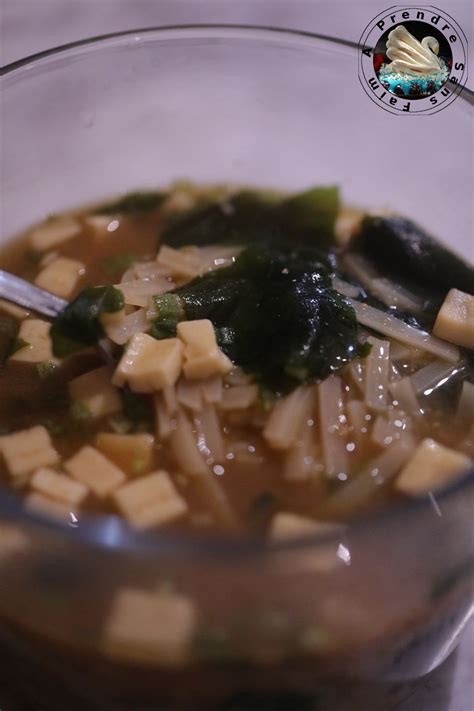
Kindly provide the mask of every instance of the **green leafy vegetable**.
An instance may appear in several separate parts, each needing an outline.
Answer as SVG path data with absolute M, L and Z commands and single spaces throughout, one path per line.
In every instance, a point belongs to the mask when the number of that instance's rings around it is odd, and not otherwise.
M 310 244 L 313 248 L 332 244 L 334 240 L 334 227 L 339 208 L 339 199 L 337 187 L 314 188 L 289 198 L 278 201 L 270 200 L 255 192 L 243 191 L 224 201 L 199 206 L 172 219 L 164 230 L 160 241 L 175 247 L 179 247 L 192 244 L 198 246 L 223 242 L 239 244 L 246 244 L 256 241 L 272 245 L 293 244 Z
M 134 263 L 136 259 L 135 254 L 124 253 L 126 254 L 118 254 L 110 256 L 102 260 L 101 267 L 107 276 L 113 277 L 117 275 L 120 275 Z
M 21 337 L 17 337 L 15 338 L 14 338 L 11 345 L 9 354 L 10 356 L 31 345 L 31 344 L 22 338 Z
M 103 287 L 89 287 L 85 289 L 61 312 L 52 325 L 50 333 L 53 347 L 53 354 L 57 357 L 63 357 L 89 346 L 96 344 L 105 334 L 99 318 L 102 313 L 113 313 L 123 308 L 124 300 L 122 292 L 111 285 Z
M 175 294 L 168 293 L 153 296 L 152 300 L 157 312 L 157 317 L 152 324 L 151 331 L 151 335 L 158 340 L 168 338 L 175 337 L 177 325 L 181 317 L 181 307 L 179 299 Z
M 232 266 L 208 273 L 175 290 L 188 320 L 209 318 L 215 327 L 217 340 L 221 348 L 234 362 L 253 374 L 263 386 L 274 392 L 287 392 L 301 383 L 325 377 L 366 351 L 358 341 L 358 328 L 354 311 L 346 298 L 331 287 L 331 273 L 326 265 L 315 257 L 311 258 L 305 249 L 288 252 L 257 246 L 245 248 Z
M 36 364 L 36 369 L 38 374 L 41 379 L 46 379 L 55 373 L 57 369 L 57 365 L 53 360 L 44 361 Z
M 129 193 L 119 200 L 109 203 L 103 204 L 94 210 L 94 214 L 132 214 L 136 214 L 149 212 L 159 207 L 168 196 L 164 193 L 153 191 L 139 191 Z
M 396 276 L 401 281 L 409 279 L 414 285 L 436 290 L 444 294 L 452 287 L 474 295 L 474 269 L 437 241 L 409 219 L 398 216 L 366 216 L 363 221 L 360 232 L 351 240 L 350 249 L 362 253 L 385 271 Z
M 153 419 L 153 413 L 150 399 L 147 395 L 135 393 L 124 387 L 120 392 L 124 415 L 132 422 L 135 427 L 143 422 L 151 422 Z

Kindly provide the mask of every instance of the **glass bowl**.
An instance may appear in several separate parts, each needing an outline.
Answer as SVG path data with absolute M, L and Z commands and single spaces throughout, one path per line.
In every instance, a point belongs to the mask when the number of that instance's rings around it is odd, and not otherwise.
M 365 518 L 341 533 L 266 546 L 245 540 L 192 538 L 168 533 L 133 534 L 116 517 L 85 518 L 68 526 L 23 511 L 19 499 L 4 490 L 0 496 L 0 615 L 4 636 L 25 653 L 52 669 L 59 665 L 80 689 L 112 689 L 119 699 L 187 694 L 194 700 L 249 686 L 276 689 L 316 683 L 323 679 L 411 679 L 435 669 L 450 653 L 468 619 L 472 605 L 474 473 L 446 491 Z M 461 253 L 469 254 L 472 219 L 472 108 L 462 96 L 448 109 L 427 117 L 393 116 L 373 104 L 359 85 L 357 48 L 350 43 L 302 32 L 253 27 L 190 26 L 139 30 L 95 38 L 42 53 L 4 68 L 1 76 L 2 170 L 1 241 L 46 215 L 133 189 L 161 187 L 180 177 L 206 183 L 225 182 L 296 190 L 314 184 L 340 184 L 345 202 L 371 207 L 391 207 L 414 218 Z M 162 613 L 130 611 L 130 629 L 111 645 L 105 633 L 114 599 L 129 588 L 144 598 L 169 595 L 171 615 L 178 611 L 171 638 Z M 192 604 L 195 623 L 192 645 L 184 657 L 176 652 L 176 629 L 185 624 L 178 603 Z

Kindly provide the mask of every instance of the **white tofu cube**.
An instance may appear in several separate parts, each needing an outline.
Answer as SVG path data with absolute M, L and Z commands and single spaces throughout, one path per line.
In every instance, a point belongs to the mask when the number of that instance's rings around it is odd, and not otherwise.
M 79 261 L 65 257 L 59 257 L 51 262 L 40 271 L 35 280 L 35 284 L 39 287 L 56 295 L 65 299 L 69 299 L 76 288 L 80 278 L 85 274 L 85 265 Z
M 86 445 L 79 450 L 75 455 L 64 463 L 64 467 L 73 478 L 89 487 L 94 494 L 100 498 L 105 498 L 113 491 L 122 484 L 125 479 L 125 473 L 114 464 L 96 449 L 90 446 Z
M 147 393 L 155 392 L 175 383 L 181 372 L 183 356 L 183 345 L 179 339 L 175 338 L 157 340 L 143 333 L 138 333 L 133 336 L 122 357 L 113 376 L 113 384 L 120 386 L 128 384 L 131 389 L 136 392 Z
M 343 530 L 343 527 L 337 523 L 317 521 L 300 515 L 289 512 L 278 512 L 273 516 L 270 527 L 269 534 L 270 539 L 275 540 L 279 540 L 306 536 L 318 534 L 329 534 L 338 532 Z
M 73 238 L 79 235 L 81 231 L 80 223 L 74 217 L 68 216 L 62 216 L 49 219 L 42 225 L 34 229 L 30 234 L 30 243 L 33 248 L 40 251 L 44 251 Z
M 40 467 L 49 466 L 57 463 L 59 459 L 59 455 L 52 445 L 49 433 L 44 426 L 36 426 L 29 429 L 18 431 L 12 434 L 0 437 L 0 450 L 11 475 L 16 476 L 27 474 Z
M 90 491 L 87 486 L 64 475 L 52 469 L 45 467 L 41 467 L 35 471 L 30 481 L 30 485 L 32 489 L 52 499 L 74 507 L 80 506 Z
M 119 390 L 111 384 L 112 372 L 108 366 L 104 366 L 88 372 L 72 380 L 68 385 L 69 393 L 73 400 L 79 401 L 85 405 L 93 418 L 98 418 L 117 413 L 121 410 L 122 406 Z
M 190 380 L 207 378 L 213 375 L 228 373 L 232 368 L 232 363 L 218 347 L 214 329 L 210 319 L 186 321 L 178 323 L 177 334 L 184 344 L 184 356 L 185 360 L 183 368 L 186 378 Z
M 205 266 L 199 256 L 189 251 L 179 250 L 163 245 L 160 249 L 157 258 L 157 263 L 165 269 L 169 275 L 178 279 L 190 280 L 201 274 L 205 271 Z
M 49 497 L 37 492 L 32 492 L 25 497 L 24 502 L 25 508 L 42 514 L 54 518 L 67 522 L 75 521 L 74 519 L 76 511 L 69 505 Z
M 22 320 L 26 318 L 30 315 L 30 311 L 9 302 L 3 299 L 0 299 L 0 311 L 17 319 Z
M 96 447 L 100 451 L 126 473 L 132 475 L 143 474 L 150 470 L 152 462 L 154 447 L 154 437 L 149 434 L 120 434 L 101 432 L 97 435 L 96 442 Z
M 38 319 L 25 319 L 21 324 L 18 335 L 18 338 L 29 344 L 16 352 L 9 358 L 14 361 L 34 363 L 38 363 L 46 361 L 58 361 L 53 357 L 51 340 L 49 335 L 51 324 L 46 321 Z
M 468 294 L 456 289 L 451 289 L 447 295 L 443 304 L 438 314 L 433 330 L 433 334 L 440 338 L 450 342 L 470 349 L 474 349 L 474 296 Z
M 398 476 L 395 482 L 395 488 L 402 493 L 410 495 L 422 495 L 449 484 L 468 470 L 472 463 L 469 457 L 450 448 L 444 446 L 432 439 L 427 438 L 421 442 Z
M 197 614 L 194 604 L 186 596 L 167 593 L 151 593 L 133 589 L 121 589 L 114 600 L 105 626 L 104 635 L 104 645 L 106 652 L 113 656 L 129 659 L 131 655 L 145 661 L 179 664 L 186 660 L 197 622 Z
M 163 471 L 158 471 L 123 486 L 113 493 L 113 498 L 118 508 L 132 526 L 143 529 L 168 523 L 184 515 L 188 509 L 187 504 L 178 492 L 167 472 Z

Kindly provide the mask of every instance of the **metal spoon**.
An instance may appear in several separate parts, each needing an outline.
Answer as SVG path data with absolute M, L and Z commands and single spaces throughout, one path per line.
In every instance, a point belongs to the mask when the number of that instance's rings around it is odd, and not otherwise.
M 57 317 L 62 310 L 68 305 L 67 301 L 56 296 L 6 271 L 0 270 L 0 297 L 19 306 L 35 312 L 51 319 Z M 111 342 L 105 338 L 100 340 L 97 345 L 97 349 L 102 357 L 110 364 L 115 365 L 115 361 L 113 357 L 113 347 Z
M 0 270 L 0 297 L 17 305 L 40 314 L 49 318 L 54 318 L 67 306 L 68 302 L 10 273 Z

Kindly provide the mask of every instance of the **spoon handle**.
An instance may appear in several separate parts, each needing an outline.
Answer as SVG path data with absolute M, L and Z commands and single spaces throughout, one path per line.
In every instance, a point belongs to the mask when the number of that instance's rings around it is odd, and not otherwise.
M 7 272 L 0 270 L 0 297 L 15 304 L 34 311 L 40 314 L 51 318 L 57 316 L 66 306 L 68 302 L 44 290 L 39 288 L 20 278 Z

